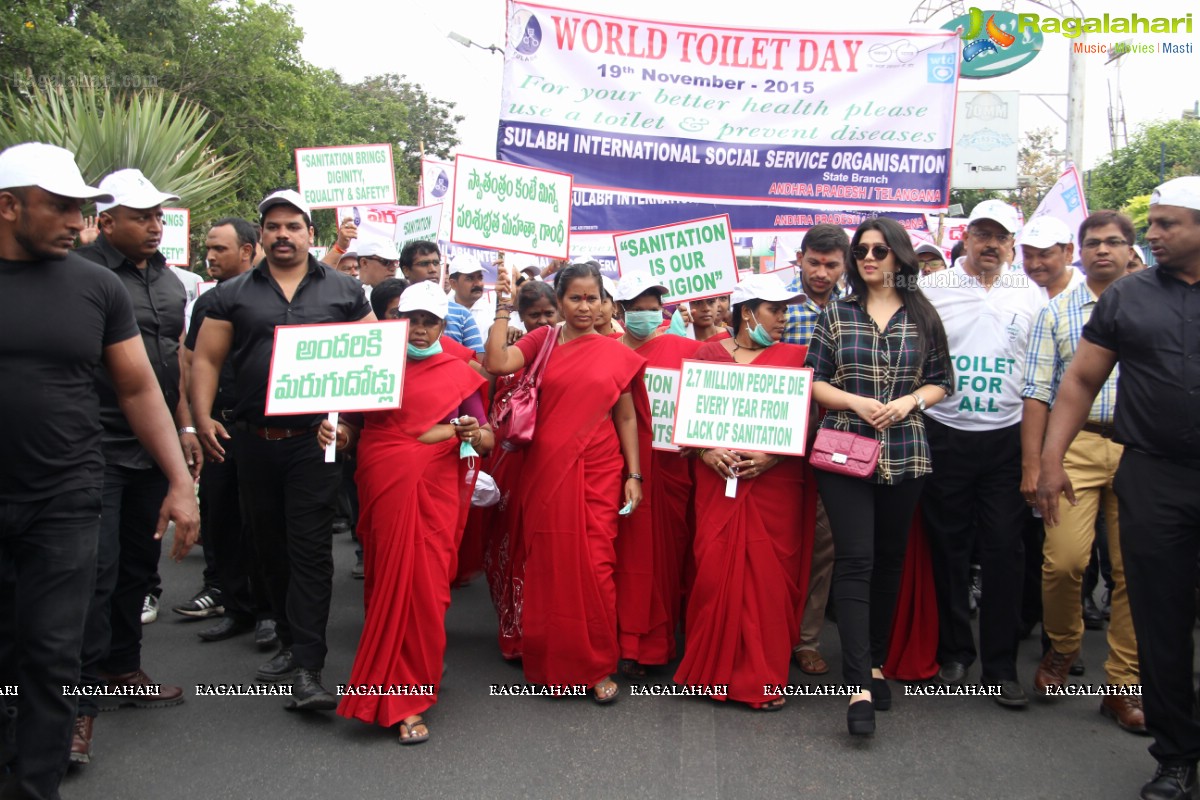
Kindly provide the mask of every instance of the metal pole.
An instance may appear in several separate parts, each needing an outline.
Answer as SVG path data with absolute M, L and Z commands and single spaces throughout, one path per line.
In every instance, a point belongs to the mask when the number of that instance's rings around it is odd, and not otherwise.
M 1069 65 L 1066 137 L 1066 153 L 1069 161 L 1082 166 L 1083 160 L 1085 68 L 1086 56 L 1072 48 L 1069 58 Z M 1086 37 L 1081 37 L 1080 41 L 1084 41 Z

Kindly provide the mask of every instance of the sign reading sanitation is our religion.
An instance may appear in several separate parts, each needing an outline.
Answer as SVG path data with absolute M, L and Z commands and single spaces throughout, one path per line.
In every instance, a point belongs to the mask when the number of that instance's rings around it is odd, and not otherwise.
M 569 258 L 568 234 L 570 227 L 572 176 L 565 173 L 530 168 L 470 156 L 458 155 L 455 163 L 451 217 L 450 240 L 455 243 L 490 249 L 561 259 Z
M 408 321 L 281 326 L 276 327 L 269 379 L 265 414 L 276 415 L 393 409 L 401 407 L 402 383 L 408 338 Z
M 190 229 L 190 210 L 182 208 L 171 208 L 163 207 L 162 235 L 159 250 L 165 258 L 167 265 L 189 267 L 190 245 L 189 235 Z
M 647 367 L 644 372 L 644 381 L 651 408 L 652 422 L 652 448 L 661 450 L 678 451 L 682 449 L 672 443 L 676 401 L 680 379 L 680 370 Z
M 738 281 L 736 262 L 728 215 L 721 215 L 612 236 L 621 275 L 636 273 L 647 275 L 652 281 L 666 286 L 669 292 L 662 298 L 665 304 L 730 294 Z
M 355 204 L 391 204 L 396 202 L 395 175 L 392 159 L 392 149 L 390 144 L 374 144 L 308 148 L 296 148 L 295 153 L 297 180 L 301 195 L 311 208 L 327 208 Z
M 683 360 L 673 435 L 674 444 L 685 447 L 721 447 L 742 451 L 801 456 L 805 454 L 811 396 L 812 370 L 807 368 L 764 367 Z

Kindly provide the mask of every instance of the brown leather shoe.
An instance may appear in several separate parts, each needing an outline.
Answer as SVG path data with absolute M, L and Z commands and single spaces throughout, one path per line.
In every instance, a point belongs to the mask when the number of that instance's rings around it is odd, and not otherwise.
M 1069 653 L 1060 653 L 1051 646 L 1047 651 L 1039 665 L 1035 675 L 1035 688 L 1041 695 L 1046 695 L 1049 687 L 1062 687 L 1067 683 L 1070 668 L 1080 653 L 1078 649 Z
M 150 708 L 173 706 L 184 702 L 182 687 L 153 683 L 147 674 L 139 669 L 133 672 L 118 675 L 104 674 L 107 684 L 108 694 L 97 698 L 98 704 L 101 710 L 112 710 L 123 707 Z
M 1141 697 L 1128 695 L 1110 695 L 1103 698 L 1099 712 L 1104 716 L 1115 720 L 1119 727 L 1128 732 L 1143 735 L 1149 735 L 1145 725 L 1145 720 Z
M 93 732 L 94 717 L 81 715 L 76 718 L 73 732 L 69 758 L 70 763 L 82 765 L 90 763 L 91 747 Z
M 818 651 L 811 649 L 793 650 L 793 659 L 800 670 L 806 674 L 813 675 L 822 675 L 829 672 L 829 667 Z

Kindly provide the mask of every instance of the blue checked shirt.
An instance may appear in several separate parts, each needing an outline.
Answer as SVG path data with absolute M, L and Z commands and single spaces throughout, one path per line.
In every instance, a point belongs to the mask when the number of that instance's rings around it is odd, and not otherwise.
M 1097 299 L 1084 281 L 1051 300 L 1040 313 L 1030 337 L 1025 370 L 1025 387 L 1021 396 L 1041 401 L 1052 406 L 1064 374 L 1075 354 L 1084 328 L 1097 304 Z M 1103 425 L 1113 425 L 1119 368 L 1115 367 L 1105 382 L 1091 408 L 1088 418 L 1090 422 Z
M 823 308 L 815 303 L 812 299 L 806 297 L 805 302 L 787 306 L 787 326 L 781 340 L 785 343 L 799 345 L 808 346 Z M 797 276 L 787 287 L 790 292 L 804 292 L 801 276 Z M 838 291 L 835 287 L 830 298 L 830 302 L 838 297 Z
M 474 350 L 478 353 L 484 352 L 484 341 L 472 314 L 465 306 L 450 300 L 446 320 L 445 335 L 462 345 Z

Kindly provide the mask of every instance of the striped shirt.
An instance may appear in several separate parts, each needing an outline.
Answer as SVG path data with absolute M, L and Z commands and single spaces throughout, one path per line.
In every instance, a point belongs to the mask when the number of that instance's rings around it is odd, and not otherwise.
M 803 302 L 787 306 L 787 325 L 781 341 L 790 344 L 807 346 L 811 339 L 818 320 L 824 309 L 810 298 L 806 296 Z M 801 276 L 797 275 L 787 287 L 788 291 L 803 293 L 804 289 Z M 830 299 L 834 299 L 839 295 L 836 285 Z
M 1085 282 L 1081 282 L 1053 299 L 1041 312 L 1031 334 L 1025 369 L 1025 384 L 1021 397 L 1035 399 L 1052 406 L 1064 374 L 1075 354 L 1084 328 L 1097 304 L 1097 298 Z M 1089 413 L 1089 422 L 1110 426 L 1114 421 L 1119 367 L 1115 367 L 1097 395 Z
M 852 296 L 830 302 L 819 319 L 809 345 L 806 366 L 814 370 L 813 380 L 826 382 L 840 390 L 886 403 L 912 393 L 923 385 L 936 385 L 951 393 L 951 379 L 944 367 L 949 355 L 931 348 L 923 362 L 919 361 L 918 332 L 903 306 L 893 315 L 882 334 L 858 297 Z M 881 441 L 880 454 L 873 482 L 891 484 L 930 473 L 932 469 L 922 413 L 911 413 L 900 422 L 879 432 L 852 410 L 829 411 L 820 427 L 850 432 Z
M 482 336 L 470 310 L 451 299 L 445 322 L 446 324 L 445 335 L 457 342 L 480 353 L 484 352 L 484 344 Z

